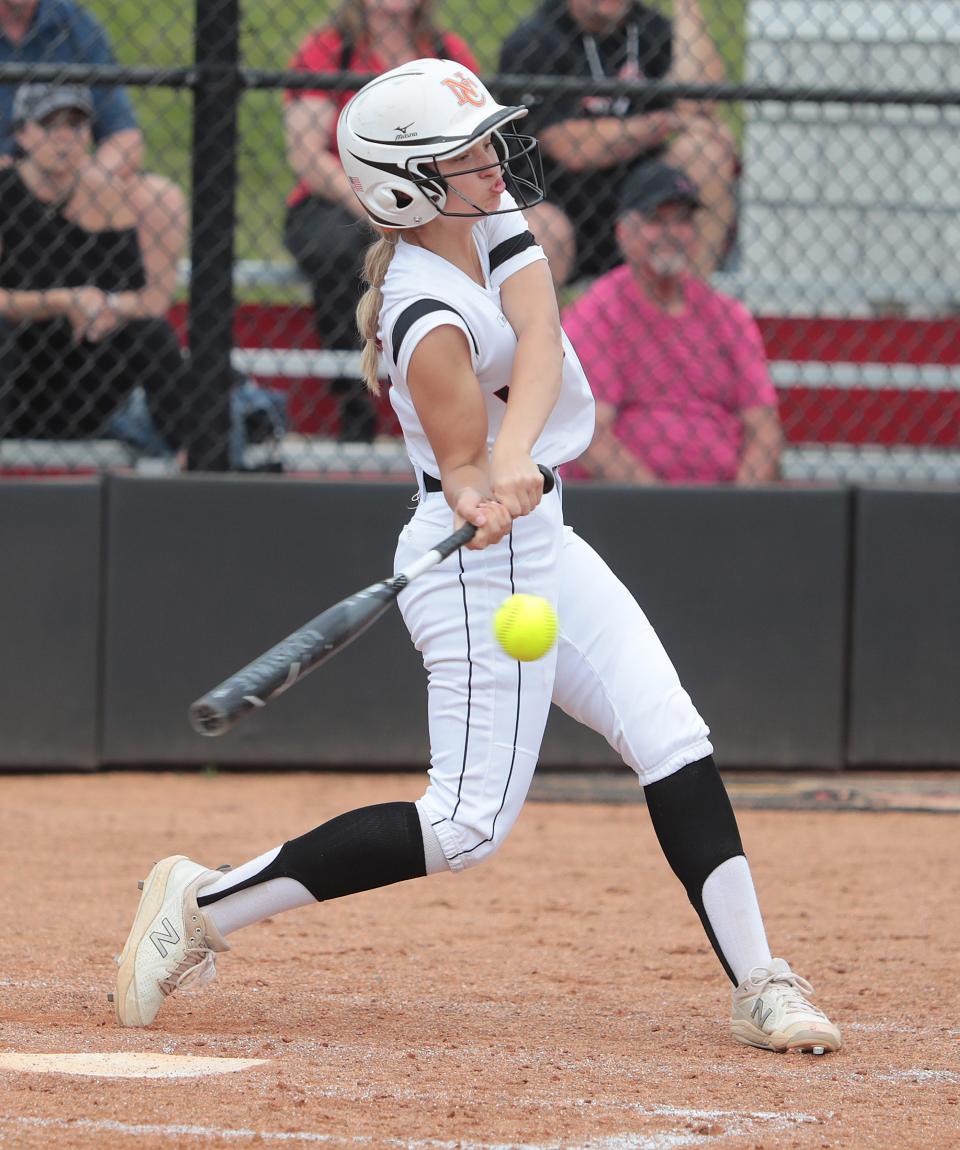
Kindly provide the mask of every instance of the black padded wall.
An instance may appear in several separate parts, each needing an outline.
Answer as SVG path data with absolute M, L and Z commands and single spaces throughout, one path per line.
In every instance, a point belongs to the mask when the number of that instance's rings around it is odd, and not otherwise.
M 98 765 L 97 730 L 99 659 L 101 527 L 101 486 L 96 480 L 49 480 L 35 481 L 4 479 L 0 487 L 0 766 L 11 768 L 92 767 Z
M 960 765 L 960 493 L 945 490 L 866 490 L 858 492 L 855 540 L 854 633 L 851 674 L 850 765 Z
M 427 751 L 424 672 L 396 610 L 290 692 L 219 739 L 200 738 L 187 724 L 188 703 L 340 598 L 391 573 L 396 538 L 406 518 L 411 488 L 394 484 L 335 484 L 268 477 L 184 477 L 175 479 L 112 478 L 109 482 L 110 546 L 107 565 L 110 596 L 107 617 L 103 760 L 109 764 L 161 764 L 366 765 L 422 762 Z
M 845 655 L 847 625 L 848 529 L 850 493 L 844 490 L 695 488 L 624 489 L 569 485 L 564 492 L 566 520 L 601 553 L 643 606 L 678 670 L 680 677 L 711 729 L 718 763 L 725 766 L 838 767 L 843 764 Z M 544 762 L 619 762 L 606 744 L 556 712 L 547 731 Z
M 0 599 L 4 616 L 0 649 L 0 767 L 89 767 L 101 764 L 246 764 L 423 767 L 427 759 L 425 675 L 396 610 L 303 684 L 220 740 L 200 739 L 186 721 L 190 701 L 338 598 L 389 573 L 396 536 L 409 514 L 411 486 L 396 483 L 338 484 L 255 476 L 183 477 L 176 479 L 113 477 L 109 480 L 7 481 L 0 487 Z M 957 765 L 960 733 L 956 695 L 960 625 L 956 572 L 960 566 L 960 493 L 954 491 L 661 489 L 650 490 L 568 486 L 564 494 L 568 521 L 605 556 L 648 613 L 714 736 L 718 761 L 725 766 Z M 599 737 L 555 713 L 548 728 L 542 760 L 546 766 L 612 764 L 616 758 Z

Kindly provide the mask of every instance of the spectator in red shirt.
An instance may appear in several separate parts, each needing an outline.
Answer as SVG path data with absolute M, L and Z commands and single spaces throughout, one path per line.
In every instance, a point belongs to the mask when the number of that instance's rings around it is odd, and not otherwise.
M 591 446 L 570 470 L 571 477 L 592 477 L 627 483 L 732 483 L 747 485 L 778 479 L 781 437 L 776 394 L 770 378 L 763 343 L 755 321 L 741 303 L 717 292 L 691 272 L 697 245 L 695 214 L 700 208 L 699 194 L 687 175 L 659 161 L 637 169 L 622 188 L 615 237 L 626 262 L 605 275 L 563 313 L 563 325 L 582 362 L 596 399 L 596 430 Z
M 361 294 L 360 271 L 370 236 L 363 223 L 366 218 L 339 161 L 336 136 L 337 119 L 353 90 L 289 90 L 284 99 L 287 158 L 299 182 L 289 197 L 284 242 L 314 290 L 315 322 L 323 343 L 332 348 L 356 348 L 357 342 L 354 313 Z M 349 71 L 378 74 L 412 60 L 431 56 L 451 59 L 477 72 L 477 62 L 464 41 L 457 35 L 439 30 L 434 20 L 432 0 L 344 0 L 329 24 L 309 33 L 290 63 L 293 69 L 311 72 Z M 340 440 L 369 441 L 373 436 L 375 419 L 362 381 L 347 380 L 341 412 Z

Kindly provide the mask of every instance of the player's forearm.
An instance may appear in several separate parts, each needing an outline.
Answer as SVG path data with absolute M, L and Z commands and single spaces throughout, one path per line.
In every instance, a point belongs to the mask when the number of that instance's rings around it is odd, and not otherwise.
M 462 494 L 468 488 L 474 490 L 483 498 L 488 498 L 491 493 L 487 444 L 487 419 L 478 387 L 475 396 L 454 395 L 441 418 L 431 422 L 428 437 L 436 460 L 444 495 L 450 507 L 455 510 Z
M 559 319 L 546 317 L 541 321 L 527 326 L 520 334 L 514 359 L 506 412 L 493 450 L 530 453 L 543 430 L 560 394 L 563 362 L 562 340 Z
M 488 464 L 486 458 L 481 458 L 474 461 L 455 464 L 446 464 L 441 467 L 441 479 L 444 495 L 449 506 L 455 510 L 462 495 L 467 489 L 477 492 L 482 499 L 491 498 L 491 487 Z

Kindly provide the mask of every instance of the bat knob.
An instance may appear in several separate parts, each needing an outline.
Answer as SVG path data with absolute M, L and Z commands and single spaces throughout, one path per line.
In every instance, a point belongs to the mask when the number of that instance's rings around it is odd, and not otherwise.
M 228 721 L 221 711 L 201 700 L 196 702 L 191 706 L 189 714 L 192 727 L 199 734 L 211 737 L 217 736 L 225 732 L 229 725 Z

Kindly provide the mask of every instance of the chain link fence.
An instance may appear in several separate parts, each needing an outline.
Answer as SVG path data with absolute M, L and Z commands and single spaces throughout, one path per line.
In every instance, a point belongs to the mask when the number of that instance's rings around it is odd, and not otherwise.
M 353 314 L 361 254 L 370 240 L 336 156 L 335 116 L 362 80 L 411 55 L 445 55 L 480 73 L 501 102 L 525 102 L 543 153 L 548 198 L 527 214 L 530 227 L 549 255 L 566 327 L 596 392 L 598 436 L 569 476 L 625 482 L 959 482 L 960 474 L 960 0 L 679 0 L 648 6 L 601 0 L 461 4 L 458 0 L 352 0 L 338 7 L 257 0 L 97 0 L 0 0 L 0 473 L 262 469 L 331 474 L 409 475 L 388 397 L 372 400 L 358 383 Z

